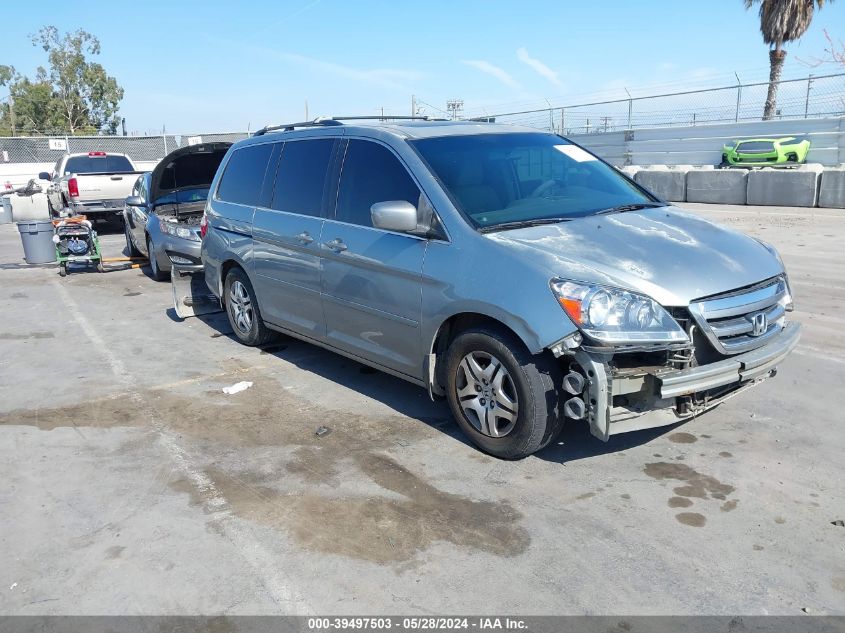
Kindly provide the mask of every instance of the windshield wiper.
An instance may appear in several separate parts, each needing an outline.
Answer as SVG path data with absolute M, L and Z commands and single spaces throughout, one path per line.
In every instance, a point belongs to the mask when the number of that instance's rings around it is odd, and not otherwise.
M 567 217 L 556 217 L 552 218 L 542 218 L 529 220 L 513 221 L 486 226 L 479 229 L 480 233 L 487 233 L 497 231 L 507 230 L 559 223 L 568 221 L 572 219 Z
M 654 208 L 669 206 L 664 203 L 658 203 L 636 203 L 621 205 L 600 210 L 595 212 L 593 215 L 601 215 L 619 212 L 623 212 Z

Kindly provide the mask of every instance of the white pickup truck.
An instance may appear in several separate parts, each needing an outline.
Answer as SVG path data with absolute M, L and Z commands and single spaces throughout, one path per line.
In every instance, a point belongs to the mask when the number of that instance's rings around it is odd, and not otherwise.
M 122 215 L 124 200 L 130 194 L 139 174 L 132 160 L 125 154 L 94 151 L 85 153 L 67 154 L 58 161 L 52 173 L 42 172 L 38 177 L 52 182 L 47 191 L 51 214 L 55 216 L 66 210 L 96 218 L 116 217 Z

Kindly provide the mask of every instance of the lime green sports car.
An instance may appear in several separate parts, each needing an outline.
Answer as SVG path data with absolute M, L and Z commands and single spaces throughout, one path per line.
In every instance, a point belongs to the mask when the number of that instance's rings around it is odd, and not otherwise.
M 805 162 L 810 146 L 810 140 L 803 137 L 784 137 L 780 138 L 760 138 L 736 140 L 724 146 L 722 156 L 722 166 L 762 166 L 800 164 Z

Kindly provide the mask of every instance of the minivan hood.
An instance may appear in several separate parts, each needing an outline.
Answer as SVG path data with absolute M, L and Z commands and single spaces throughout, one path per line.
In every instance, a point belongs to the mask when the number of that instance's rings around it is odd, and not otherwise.
M 195 188 L 209 187 L 223 158 L 231 145 L 227 142 L 216 142 L 185 146 L 170 153 L 158 163 L 151 174 L 149 199 L 155 201 L 168 194 L 180 190 Z
M 567 222 L 492 233 L 485 236 L 510 249 L 526 249 L 526 256 L 537 258 L 553 277 L 620 287 L 646 294 L 664 306 L 687 306 L 692 300 L 750 285 L 779 274 L 784 270 L 777 258 L 758 241 L 746 235 L 668 206 L 645 210 L 579 218 Z

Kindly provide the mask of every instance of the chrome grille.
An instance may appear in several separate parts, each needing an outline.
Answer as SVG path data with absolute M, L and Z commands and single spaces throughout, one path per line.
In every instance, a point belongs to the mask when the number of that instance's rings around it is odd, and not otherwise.
M 787 284 L 783 277 L 777 277 L 751 287 L 693 301 L 689 307 L 690 312 L 699 327 L 716 350 L 724 354 L 734 354 L 748 351 L 764 345 L 781 331 L 785 325 L 785 317 L 786 305 L 790 300 Z

